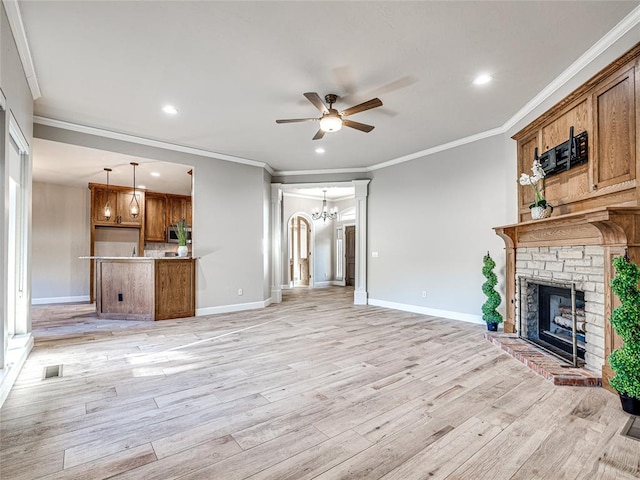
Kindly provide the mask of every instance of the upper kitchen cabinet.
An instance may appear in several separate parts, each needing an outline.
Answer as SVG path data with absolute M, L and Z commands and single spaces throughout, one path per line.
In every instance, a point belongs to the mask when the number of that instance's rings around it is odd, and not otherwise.
M 190 196 L 172 195 L 168 195 L 169 226 L 170 225 L 178 223 L 180 219 L 185 219 L 187 225 L 192 225 L 192 202 Z
M 145 196 L 143 191 L 136 190 L 135 193 L 139 207 L 139 213 L 135 217 L 131 215 L 130 207 L 133 199 L 134 191 L 129 187 L 121 187 L 111 186 L 108 190 L 109 201 L 111 208 L 111 215 L 109 219 L 105 218 L 105 206 L 107 202 L 107 189 L 106 185 L 96 184 L 88 184 L 91 190 L 92 222 L 97 225 L 114 226 L 141 227 L 144 216 L 144 210 Z
M 536 153 L 545 160 L 549 172 L 545 180 L 545 198 L 554 208 L 554 216 L 579 212 L 604 206 L 640 206 L 640 187 L 637 182 L 637 170 L 640 166 L 636 160 L 638 148 L 636 115 L 640 108 L 640 102 L 636 91 L 640 82 L 637 77 L 640 73 L 640 43 L 604 69 L 512 137 L 518 142 L 518 175 L 530 172 Z M 533 193 L 531 187 L 519 185 L 518 204 L 518 222 L 531 220 L 529 206 L 533 199 Z M 573 146 L 569 147 L 570 130 L 573 129 Z M 568 160 L 570 150 L 574 155 Z
M 147 192 L 145 196 L 145 241 L 152 242 L 167 242 L 167 195 L 158 193 Z

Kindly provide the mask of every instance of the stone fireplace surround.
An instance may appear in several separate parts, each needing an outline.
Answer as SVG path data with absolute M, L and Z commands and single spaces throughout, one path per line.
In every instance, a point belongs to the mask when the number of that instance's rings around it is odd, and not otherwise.
M 604 364 L 604 307 L 605 295 L 604 272 L 604 250 L 602 246 L 537 246 L 516 248 L 516 258 L 515 273 L 516 277 L 515 296 L 518 300 L 515 305 L 516 329 L 520 323 L 522 292 L 520 292 L 521 278 L 526 278 L 530 283 L 538 279 L 542 282 L 554 281 L 564 283 L 575 283 L 576 289 L 584 292 L 585 298 L 585 326 L 586 348 L 585 360 L 587 369 L 599 372 Z

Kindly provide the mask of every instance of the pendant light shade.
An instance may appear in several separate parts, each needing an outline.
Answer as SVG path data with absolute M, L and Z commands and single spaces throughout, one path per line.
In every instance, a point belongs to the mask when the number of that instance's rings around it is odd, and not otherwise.
M 133 195 L 132 199 L 130 203 L 130 214 L 132 218 L 137 218 L 140 212 L 140 205 L 136 193 L 136 178 L 135 176 L 136 168 L 139 164 L 135 162 L 129 162 L 133 167 Z
M 112 170 L 111 168 L 104 168 L 107 174 L 107 189 L 106 198 L 107 196 L 106 202 L 104 208 L 104 214 L 105 220 L 109 220 L 111 217 L 110 193 L 109 184 L 109 175 Z

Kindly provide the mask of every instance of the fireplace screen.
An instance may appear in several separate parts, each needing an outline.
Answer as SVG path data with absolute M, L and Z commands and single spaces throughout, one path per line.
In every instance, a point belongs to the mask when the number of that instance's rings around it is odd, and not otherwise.
M 521 306 L 519 335 L 523 338 L 538 345 L 553 354 L 569 361 L 576 366 L 584 362 L 586 341 L 585 334 L 585 309 L 584 292 L 576 290 L 573 284 L 567 285 L 520 278 L 520 296 Z

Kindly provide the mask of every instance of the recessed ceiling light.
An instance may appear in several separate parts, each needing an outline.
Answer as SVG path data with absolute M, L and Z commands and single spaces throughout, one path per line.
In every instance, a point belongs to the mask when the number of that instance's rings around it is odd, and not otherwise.
M 321 147 L 319 147 L 315 149 L 315 152 L 319 154 L 321 154 L 325 152 L 325 149 Z
M 476 77 L 473 82 L 476 85 L 481 85 L 486 84 L 492 81 L 493 79 L 494 78 L 490 75 L 486 74 L 481 74 Z
M 151 172 L 150 175 L 154 177 L 159 177 L 160 175 L 160 173 L 156 172 Z
M 174 115 L 178 113 L 177 108 L 172 105 L 166 105 L 162 107 L 162 111 L 167 114 L 170 115 Z

